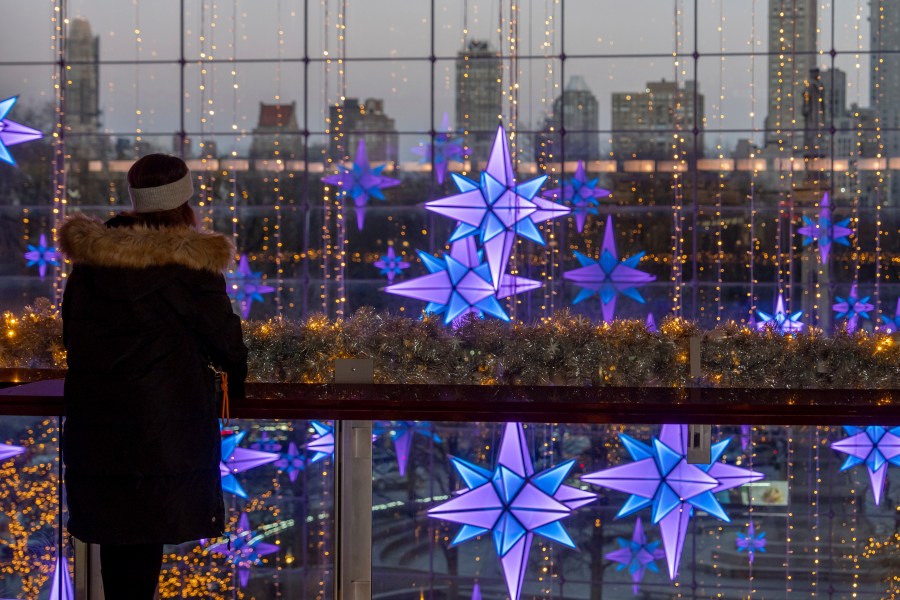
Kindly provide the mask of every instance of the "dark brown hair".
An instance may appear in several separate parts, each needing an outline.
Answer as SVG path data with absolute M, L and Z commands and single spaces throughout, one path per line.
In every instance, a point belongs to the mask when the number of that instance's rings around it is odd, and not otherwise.
M 134 163 L 127 173 L 127 180 L 129 187 L 136 189 L 155 187 L 172 183 L 181 179 L 190 171 L 182 159 L 174 156 L 158 153 L 145 155 Z M 127 212 L 126 216 L 146 226 L 155 228 L 166 227 L 198 227 L 198 221 L 192 207 L 186 202 L 175 209 L 145 213 Z

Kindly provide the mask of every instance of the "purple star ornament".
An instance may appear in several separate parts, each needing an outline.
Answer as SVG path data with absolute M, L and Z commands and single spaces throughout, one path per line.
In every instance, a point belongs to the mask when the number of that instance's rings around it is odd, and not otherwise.
M 837 302 L 832 306 L 833 310 L 838 313 L 836 319 L 847 318 L 847 332 L 852 333 L 857 329 L 859 318 L 867 319 L 871 318 L 868 311 L 874 310 L 874 305 L 869 302 L 869 296 L 859 298 L 856 284 L 854 283 L 851 288 L 850 294 L 846 299 L 836 295 Z
M 600 297 L 604 321 L 610 322 L 615 318 L 616 300 L 618 295 L 624 295 L 641 303 L 645 302 L 637 287 L 656 280 L 655 276 L 636 269 L 645 252 L 641 252 L 622 261 L 619 260 L 614 238 L 613 217 L 608 216 L 600 259 L 596 260 L 575 251 L 575 255 L 582 267 L 563 273 L 564 278 L 582 288 L 573 301 L 576 304 L 595 295 Z
M 0 461 L 4 461 L 24 453 L 26 448 L 9 444 L 0 444 Z
M 377 423 L 374 436 L 386 433 L 390 436 L 396 453 L 399 473 L 401 476 L 405 476 L 409 458 L 415 435 L 418 434 L 432 440 L 437 443 L 441 443 L 441 438 L 433 432 L 431 423 L 426 421 L 389 421 Z
M 832 243 L 837 243 L 842 245 L 849 246 L 848 236 L 852 234 L 852 229 L 848 228 L 850 217 L 837 222 L 833 222 L 829 202 L 829 194 L 825 192 L 820 208 L 817 222 L 806 216 L 802 217 L 805 224 L 796 231 L 804 236 L 802 245 L 806 246 L 818 240 L 820 257 L 823 265 L 827 264 Z
M 655 321 L 654 317 L 652 313 L 648 313 L 645 323 L 645 327 L 649 333 L 658 333 L 658 328 Z
M 241 588 L 246 586 L 249 580 L 250 570 L 252 566 L 263 564 L 263 557 L 278 551 L 278 545 L 262 542 L 263 535 L 254 535 L 250 528 L 247 513 L 243 513 L 240 518 L 237 530 L 233 533 L 227 533 L 224 540 L 209 547 L 208 551 L 226 556 L 231 563 L 237 569 Z
M 562 483 L 576 461 L 570 460 L 535 474 L 522 423 L 507 423 L 499 449 L 495 469 L 491 471 L 452 456 L 453 465 L 465 484 L 467 489 L 446 502 L 428 510 L 428 516 L 462 524 L 461 528 L 452 542 L 454 546 L 484 534 L 491 534 L 500 561 L 511 600 L 519 600 L 531 544 L 534 534 L 573 548 L 574 543 L 560 521 L 569 516 L 576 509 L 596 500 L 596 495 Z
M 633 582 L 632 590 L 634 596 L 638 595 L 641 582 L 646 571 L 659 572 L 655 562 L 665 557 L 665 552 L 660 547 L 660 540 L 648 544 L 641 520 L 638 516 L 636 520 L 634 531 L 630 541 L 620 537 L 616 539 L 619 546 L 618 550 L 605 554 L 605 558 L 618 564 L 615 570 L 620 571 L 627 568 Z
M 731 439 L 722 440 L 711 447 L 711 464 L 701 465 L 688 463 L 686 458 L 688 425 L 664 425 L 659 437 L 652 440 L 652 445 L 647 445 L 621 433 L 619 437 L 634 462 L 581 476 L 582 481 L 631 494 L 616 517 L 625 517 L 647 507 L 652 508 L 652 521 L 660 527 L 670 578 L 674 579 L 677 574 L 688 525 L 695 507 L 726 522 L 731 521 L 714 494 L 764 478 L 764 474 L 719 462 Z
M 740 442 L 742 451 L 746 452 L 750 446 L 752 439 L 752 426 L 748 425 L 740 425 Z
M 229 273 L 227 278 L 231 280 L 228 286 L 228 295 L 236 300 L 240 306 L 242 318 L 247 320 L 253 301 L 260 302 L 264 300 L 262 294 L 272 293 L 275 288 L 261 283 L 261 272 L 254 272 L 250 269 L 247 254 L 241 254 L 239 263 L 239 267 L 236 273 Z
M 42 233 L 39 238 L 38 245 L 27 244 L 28 251 L 24 253 L 24 257 L 28 262 L 26 266 L 29 267 L 37 265 L 41 279 L 45 278 L 47 265 L 59 266 L 60 255 L 55 247 L 48 247 L 45 234 Z
M 471 600 L 482 600 L 482 596 L 479 583 L 475 581 L 473 588 L 472 597 L 471 595 Z
M 848 455 L 840 471 L 844 471 L 864 463 L 868 471 L 876 505 L 880 504 L 885 485 L 888 465 L 900 466 L 900 427 L 889 428 L 878 426 L 871 426 L 864 428 L 845 426 L 844 428 L 849 437 L 832 443 L 832 448 Z
M 565 203 L 572 206 L 572 212 L 576 220 L 577 232 L 582 233 L 586 219 L 589 214 L 594 215 L 598 214 L 599 199 L 610 196 L 611 191 L 597 187 L 598 178 L 588 179 L 585 172 L 583 161 L 578 161 L 575 175 L 567 180 L 563 186 L 545 192 L 544 196 L 554 200 L 560 200 Z
M 887 333 L 894 333 L 900 331 L 900 298 L 898 298 L 897 304 L 893 318 L 886 315 L 881 315 L 881 318 L 885 324 L 883 330 Z
M 434 138 L 420 144 L 412 149 L 412 152 L 420 156 L 420 163 L 432 163 L 439 184 L 443 184 L 447 174 L 450 162 L 462 162 L 465 156 L 466 148 L 452 132 L 449 125 L 449 115 L 445 112 L 442 119 L 441 132 L 435 134 Z
M 480 183 L 456 174 L 451 174 L 459 190 L 459 194 L 426 203 L 427 209 L 458 221 L 458 225 L 451 237 L 451 243 L 478 233 L 485 253 L 494 290 L 500 288 L 515 236 L 520 235 L 540 244 L 545 243 L 535 224 L 544 221 L 562 216 L 570 212 L 570 208 L 536 196 L 548 176 L 541 176 L 521 184 L 516 183 L 505 133 L 501 125 L 497 131 L 486 169 L 481 175 Z
M 783 295 L 779 294 L 776 304 L 774 314 L 771 315 L 760 310 L 756 311 L 761 320 L 755 323 L 756 328 L 761 331 L 770 328 L 779 333 L 790 333 L 802 331 L 804 326 L 799 320 L 802 315 L 802 310 L 789 315 L 785 310 Z
M 389 246 L 386 255 L 382 255 L 379 260 L 373 263 L 375 267 L 380 269 L 380 273 L 386 276 L 389 283 L 393 283 L 394 277 L 410 266 L 410 263 L 399 259 L 396 255 L 394 250 L 394 246 Z
M 238 446 L 248 433 L 244 431 L 222 439 L 221 448 L 222 459 L 220 463 L 220 472 L 223 491 L 224 490 L 246 500 L 247 495 L 235 475 L 242 472 L 279 460 L 279 454 L 242 448 Z
M 57 556 L 52 576 L 49 600 L 75 600 L 75 596 L 74 589 L 71 577 L 69 573 L 67 561 L 62 557 Z
M 386 200 L 381 190 L 399 185 L 400 181 L 381 174 L 387 165 L 385 164 L 371 168 L 368 159 L 364 140 L 360 139 L 352 167 L 348 168 L 342 165 L 338 165 L 339 173 L 322 178 L 322 182 L 339 186 L 341 190 L 341 194 L 349 196 L 355 204 L 358 230 L 362 230 L 364 225 L 365 211 L 370 199 Z
M 15 161 L 6 147 L 30 141 L 40 139 L 44 136 L 40 131 L 27 127 L 5 118 L 17 101 L 17 97 L 10 97 L 0 102 L 0 160 L 11 165 L 16 165 Z
M 748 553 L 750 563 L 753 563 L 755 551 L 766 553 L 766 546 L 767 542 L 765 532 L 756 533 L 754 524 L 751 520 L 746 534 L 739 532 L 737 533 L 736 546 L 738 552 L 745 551 Z
M 317 421 L 311 421 L 310 425 L 315 432 L 312 438 L 306 445 L 306 449 L 314 453 L 313 457 L 310 459 L 309 463 L 315 463 L 327 457 L 333 456 L 335 443 L 333 427 L 327 425 Z
M 281 457 L 273 463 L 279 470 L 288 474 L 289 479 L 292 483 L 296 481 L 299 472 L 305 469 L 306 463 L 304 457 L 299 451 L 295 443 L 290 442 L 287 452 L 280 455 Z
M 541 286 L 540 282 L 526 278 L 502 274 L 498 289 L 493 286 L 489 264 L 483 261 L 481 252 L 477 250 L 474 238 L 468 237 L 452 242 L 450 254 L 440 259 L 422 251 L 417 252 L 430 274 L 386 287 L 385 292 L 428 302 L 425 313 L 444 314 L 444 324 L 458 323 L 463 316 L 470 313 L 482 317 L 486 314 L 508 322 L 509 317 L 498 300 L 535 289 Z

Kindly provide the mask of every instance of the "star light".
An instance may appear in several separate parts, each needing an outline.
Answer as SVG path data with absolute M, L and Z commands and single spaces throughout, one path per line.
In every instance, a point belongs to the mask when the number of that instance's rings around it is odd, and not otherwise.
M 543 245 L 544 241 L 535 224 L 568 214 L 570 208 L 535 196 L 548 177 L 541 176 L 520 184 L 516 183 L 505 133 L 501 125 L 497 131 L 486 169 L 481 175 L 479 183 L 454 173 L 452 177 L 461 193 L 426 203 L 426 209 L 451 218 L 459 222 L 449 241 L 452 242 L 478 234 L 485 253 L 492 283 L 495 290 L 500 288 L 515 236 L 520 235 Z
M 310 425 L 316 431 L 311 440 L 306 445 L 307 450 L 315 453 L 309 462 L 314 463 L 333 455 L 335 443 L 333 429 L 334 428 L 317 421 L 311 421 Z
M 754 559 L 754 555 L 756 551 L 765 553 L 767 541 L 765 532 L 761 532 L 756 534 L 753 521 L 749 523 L 747 535 L 741 532 L 737 532 L 736 546 L 738 552 L 745 551 L 748 553 L 750 563 L 752 564 Z
M 774 314 L 769 314 L 760 310 L 756 310 L 760 320 L 755 323 L 756 328 L 761 331 L 770 328 L 779 333 L 790 333 L 802 331 L 805 325 L 798 320 L 802 315 L 802 310 L 791 314 L 787 314 L 784 307 L 784 303 L 783 294 L 779 294 L 776 304 Z
M 15 161 L 6 147 L 26 142 L 40 139 L 44 136 L 40 131 L 30 128 L 5 118 L 15 104 L 18 97 L 14 96 L 6 99 L 0 102 L 0 160 L 9 164 L 15 166 Z
M 874 305 L 869 302 L 869 296 L 859 298 L 856 284 L 854 283 L 851 288 L 850 294 L 846 299 L 836 295 L 837 302 L 832 306 L 833 310 L 838 313 L 836 319 L 847 318 L 847 332 L 852 333 L 857 329 L 859 318 L 870 319 L 869 311 L 874 310 Z
M 863 428 L 845 425 L 844 429 L 849 437 L 835 442 L 831 445 L 833 449 L 848 455 L 844 463 L 841 467 L 842 472 L 861 464 L 865 463 L 870 479 L 876 505 L 880 504 L 885 485 L 887 472 L 889 463 L 900 467 L 900 427 L 889 428 L 878 426 L 871 426 Z
M 26 266 L 29 267 L 36 265 L 38 266 L 39 274 L 41 279 L 45 278 L 47 265 L 59 266 L 60 254 L 55 247 L 48 247 L 45 234 L 42 233 L 39 238 L 39 243 L 36 245 L 27 244 L 28 251 L 24 253 L 24 257 L 28 262 Z
M 237 474 L 278 460 L 279 454 L 237 447 L 248 433 L 244 431 L 222 439 L 221 446 L 221 453 L 222 459 L 219 465 L 223 490 L 233 494 L 243 499 L 248 497 L 235 475 Z
M 52 581 L 48 600 L 75 600 L 74 589 L 70 574 L 69 575 L 68 565 L 64 558 L 58 556 L 55 565 L 51 580 Z
M 750 446 L 752 435 L 752 426 L 748 425 L 740 425 L 740 442 L 742 451 L 746 452 Z
M 349 196 L 355 203 L 358 231 L 363 229 L 365 217 L 365 210 L 370 198 L 386 200 L 381 190 L 401 184 L 399 180 L 381 175 L 387 164 L 372 168 L 370 166 L 364 139 L 360 139 L 354 161 L 350 169 L 338 163 L 339 173 L 322 178 L 322 182 L 339 186 L 340 194 Z
M 299 451 L 295 443 L 290 442 L 287 452 L 280 455 L 280 458 L 273 464 L 280 470 L 287 473 L 291 482 L 295 482 L 300 471 L 304 470 L 306 465 L 304 457 Z
M 443 184 L 451 161 L 463 162 L 466 150 L 465 146 L 459 141 L 459 137 L 450 130 L 448 113 L 444 112 L 443 116 L 440 133 L 436 133 L 434 139 L 420 144 L 412 149 L 412 152 L 420 156 L 420 163 L 433 163 L 438 183 Z M 432 148 L 434 152 L 432 161 Z
M 522 423 L 506 423 L 494 472 L 452 456 L 453 465 L 465 484 L 467 489 L 446 502 L 428 510 L 428 516 L 463 524 L 452 543 L 453 547 L 483 534 L 491 533 L 502 568 L 511 600 L 519 600 L 531 542 L 536 534 L 574 549 L 574 543 L 560 522 L 578 508 L 596 500 L 596 495 L 562 483 L 575 463 L 573 459 L 538 473 L 534 472 Z
M 386 255 L 382 255 L 379 260 L 373 263 L 375 267 L 380 269 L 380 273 L 386 276 L 389 283 L 393 283 L 394 277 L 410 266 L 410 262 L 402 261 L 395 253 L 394 246 L 389 246 Z
M 0 461 L 4 461 L 24 453 L 27 449 L 25 447 L 17 446 L 9 444 L 0 444 Z
M 562 187 L 549 190 L 544 193 L 545 197 L 561 201 L 572 206 L 572 212 L 575 216 L 577 231 L 582 232 L 588 214 L 598 215 L 599 199 L 610 196 L 611 191 L 597 187 L 598 178 L 588 179 L 585 172 L 583 161 L 578 161 L 575 175 L 567 180 Z
M 646 330 L 650 333 L 658 333 L 658 328 L 655 321 L 654 317 L 652 313 L 648 313 L 647 317 L 645 321 L 645 326 Z
M 837 222 L 833 222 L 829 202 L 829 193 L 825 192 L 820 208 L 817 222 L 806 216 L 802 217 L 805 224 L 796 231 L 804 237 L 802 246 L 806 246 L 818 240 L 820 258 L 823 265 L 827 264 L 832 242 L 849 246 L 848 236 L 852 234 L 852 230 L 848 227 L 851 219 L 847 218 Z
M 430 274 L 387 287 L 385 292 L 428 302 L 424 312 L 444 315 L 444 324 L 451 324 L 470 312 L 482 318 L 485 313 L 508 323 L 509 317 L 498 300 L 541 287 L 540 282 L 525 278 L 505 274 L 501 276 L 499 289 L 493 286 L 488 263 L 484 262 L 473 238 L 467 237 L 452 243 L 450 253 L 439 259 L 423 251 L 417 252 Z
M 482 600 L 482 596 L 479 583 L 475 581 L 473 588 L 472 597 L 471 595 L 471 600 Z
M 893 318 L 886 315 L 880 315 L 885 324 L 884 331 L 887 333 L 894 333 L 900 331 L 900 298 L 898 298 L 895 314 Z
M 237 568 L 240 586 L 245 588 L 249 580 L 251 566 L 262 564 L 262 557 L 278 551 L 278 545 L 262 542 L 263 535 L 254 535 L 250 528 L 247 513 L 243 513 L 240 518 L 236 533 L 226 533 L 225 540 L 209 547 L 207 551 L 227 556 L 230 563 Z
M 731 438 L 712 444 L 710 465 L 689 464 L 686 460 L 688 425 L 664 425 L 658 438 L 652 439 L 652 445 L 646 445 L 625 434 L 618 434 L 634 462 L 581 476 L 582 481 L 631 494 L 616 517 L 627 516 L 647 507 L 652 507 L 652 522 L 660 527 L 670 578 L 674 579 L 677 574 L 689 521 L 696 507 L 723 521 L 731 521 L 714 494 L 762 479 L 764 474 L 719 462 Z
M 228 295 L 236 300 L 239 304 L 243 319 L 247 320 L 253 302 L 264 302 L 263 294 L 267 294 L 273 292 L 275 288 L 261 283 L 261 272 L 254 272 L 250 269 L 247 254 L 241 254 L 237 272 L 227 274 L 231 282 L 228 287 Z
M 432 431 L 432 423 L 425 421 L 390 421 L 377 424 L 373 437 L 384 433 L 388 433 L 393 443 L 397 458 L 399 474 L 405 476 L 412 445 L 416 434 L 426 437 L 437 443 L 441 443 L 441 438 Z
M 620 262 L 615 244 L 613 217 L 608 215 L 600 259 L 596 260 L 575 251 L 575 255 L 582 267 L 563 273 L 564 278 L 583 288 L 572 302 L 576 304 L 595 295 L 600 297 L 604 321 L 610 322 L 615 318 L 616 300 L 619 293 L 642 303 L 646 302 L 636 287 L 656 280 L 655 276 L 636 269 L 645 252 L 640 252 Z
M 648 542 L 643 528 L 641 519 L 637 517 L 632 537 L 630 541 L 620 537 L 616 537 L 619 549 L 604 555 L 606 559 L 618 563 L 616 570 L 621 571 L 627 567 L 633 582 L 632 591 L 635 596 L 639 594 L 640 584 L 647 569 L 655 573 L 659 572 L 655 562 L 665 557 L 665 552 L 660 547 L 661 541 Z

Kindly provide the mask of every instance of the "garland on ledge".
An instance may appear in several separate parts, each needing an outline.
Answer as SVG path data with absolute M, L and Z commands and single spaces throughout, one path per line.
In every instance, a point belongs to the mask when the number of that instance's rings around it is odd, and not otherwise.
M 817 331 L 784 335 L 769 329 L 757 332 L 745 325 L 731 323 L 703 332 L 695 324 L 679 319 L 664 320 L 657 333 L 650 333 L 643 322 L 626 320 L 601 325 L 564 311 L 534 325 L 511 325 L 494 320 L 467 319 L 457 329 L 450 329 L 434 316 L 419 320 L 385 314 L 363 307 L 348 319 L 332 321 L 318 314 L 301 321 L 282 319 L 245 322 L 243 335 L 250 350 L 250 381 L 323 383 L 330 381 L 335 358 L 374 358 L 377 383 L 420 384 L 473 384 L 661 386 L 702 386 L 768 388 L 843 388 L 900 389 L 900 343 L 888 334 L 859 332 L 826 337 Z M 65 351 L 61 342 L 61 321 L 57 308 L 45 299 L 38 299 L 20 315 L 5 311 L 0 349 L 0 368 L 65 368 Z M 690 338 L 701 338 L 701 378 L 690 377 Z

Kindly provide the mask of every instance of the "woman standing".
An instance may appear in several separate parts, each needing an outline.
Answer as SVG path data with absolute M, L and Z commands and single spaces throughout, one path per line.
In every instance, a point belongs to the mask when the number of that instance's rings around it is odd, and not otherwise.
M 158 581 L 163 544 L 220 536 L 223 532 L 224 514 L 219 467 L 221 450 L 213 364 L 226 372 L 230 397 L 242 397 L 247 350 L 243 343 L 239 317 L 232 311 L 223 273 L 235 254 L 231 241 L 221 234 L 200 230 L 188 201 L 193 193 L 191 174 L 182 159 L 155 153 L 139 159 L 127 173 L 133 211 L 102 222 L 76 214 L 60 228 L 61 249 L 74 265 L 65 289 L 62 310 L 68 369 L 65 385 L 66 419 L 63 440 L 69 532 L 82 541 L 100 545 L 102 579 L 107 600 L 152 598 Z

